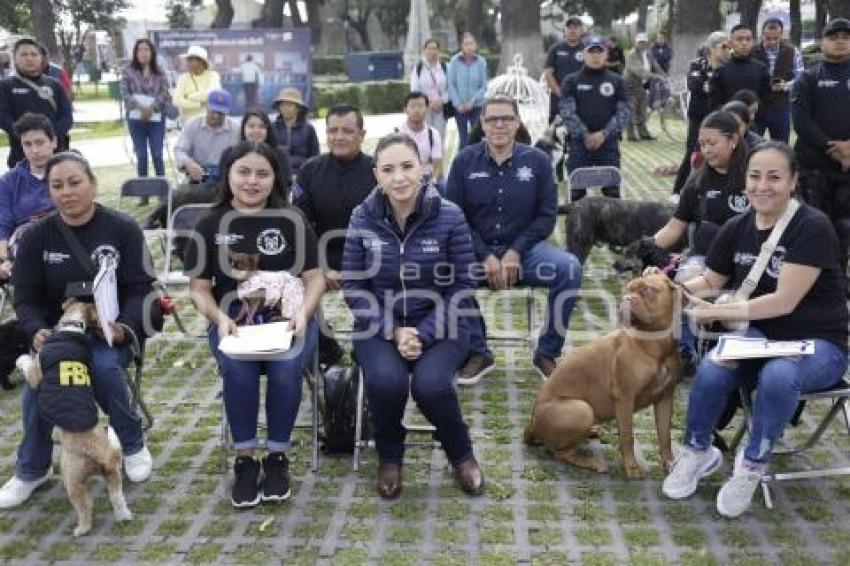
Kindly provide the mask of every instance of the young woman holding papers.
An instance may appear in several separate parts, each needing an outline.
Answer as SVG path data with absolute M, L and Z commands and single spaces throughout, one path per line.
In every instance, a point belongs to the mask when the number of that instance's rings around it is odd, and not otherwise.
M 324 289 L 324 279 L 318 267 L 316 236 L 302 213 L 277 195 L 285 194 L 284 181 L 275 149 L 262 142 L 243 141 L 237 144 L 222 163 L 221 201 L 196 226 L 197 236 L 186 250 L 186 270 L 190 277 L 190 293 L 196 307 L 210 322 L 208 340 L 223 380 L 224 405 L 236 449 L 232 503 L 235 507 L 250 507 L 262 501 L 279 501 L 289 498 L 289 463 L 285 454 L 300 404 L 303 371 L 317 345 L 318 329 L 314 314 Z M 232 264 L 240 257 L 254 257 L 254 270 L 285 271 L 302 280 L 304 287 L 303 301 L 292 317 L 291 327 L 296 336 L 288 357 L 261 361 L 236 360 L 222 353 L 217 346 L 224 337 L 238 332 L 236 320 L 243 307 L 236 295 L 238 281 Z M 259 408 L 259 380 L 262 373 L 267 375 L 266 420 L 268 428 L 267 455 L 261 465 L 254 457 L 257 441 L 257 415 Z
M 674 500 L 690 496 L 696 489 L 698 481 L 720 467 L 721 452 L 711 445 L 711 434 L 729 398 L 743 383 L 756 385 L 752 426 L 746 447 L 737 455 L 733 475 L 723 486 L 717 495 L 717 509 L 723 516 L 734 517 L 746 512 L 770 457 L 772 448 L 796 410 L 800 394 L 829 388 L 840 382 L 848 366 L 847 341 L 848 312 L 845 297 L 844 258 L 830 220 L 820 211 L 792 199 L 799 175 L 792 150 L 780 142 L 764 142 L 752 150 L 748 161 L 746 191 L 752 210 L 733 218 L 723 225 L 707 256 L 706 273 L 683 284 L 687 292 L 705 297 L 725 289 L 739 290 L 730 302 L 709 303 L 695 297 L 687 310 L 693 321 L 749 322 L 746 336 L 782 340 L 811 340 L 815 353 L 803 356 L 767 358 L 729 362 L 716 361 L 710 353 L 700 364 L 690 393 L 683 451 L 663 484 L 663 493 Z M 785 226 L 773 250 L 753 288 L 744 286 L 750 293 L 740 291 L 772 230 Z

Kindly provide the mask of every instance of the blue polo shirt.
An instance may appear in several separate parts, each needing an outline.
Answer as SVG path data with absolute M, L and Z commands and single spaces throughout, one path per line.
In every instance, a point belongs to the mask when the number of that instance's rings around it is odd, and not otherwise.
M 515 144 L 512 156 L 499 165 L 492 159 L 486 140 L 464 148 L 454 159 L 447 182 L 447 197 L 462 209 L 472 230 L 474 247 L 478 259 L 483 261 L 490 254 L 500 257 L 510 248 L 522 255 L 530 248 L 550 235 L 554 228 L 557 210 L 557 190 L 550 160 L 541 150 L 524 144 Z

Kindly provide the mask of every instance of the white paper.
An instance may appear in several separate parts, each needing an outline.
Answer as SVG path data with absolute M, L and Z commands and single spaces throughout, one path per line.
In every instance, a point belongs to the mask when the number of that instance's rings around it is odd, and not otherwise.
M 754 338 L 729 335 L 720 336 L 717 348 L 714 354 L 715 359 L 722 361 L 727 360 L 809 355 L 813 354 L 815 349 L 814 341 L 810 340 L 786 341 L 773 341 L 761 338 Z
M 293 335 L 288 321 L 242 326 L 238 327 L 237 334 L 226 336 L 219 344 L 219 350 L 226 355 L 235 359 L 250 360 L 257 360 L 272 359 L 285 355 L 291 346 Z
M 113 341 L 113 333 L 111 323 L 116 321 L 120 312 L 119 308 L 117 286 L 117 278 L 114 263 L 106 261 L 101 263 L 100 269 L 95 278 L 93 284 L 93 292 L 95 304 L 101 328 L 108 344 L 112 347 Z
M 135 94 L 131 97 L 141 106 L 146 107 L 151 107 L 155 101 L 153 96 L 141 94 Z M 128 118 L 132 120 L 141 120 L 141 110 L 132 108 L 128 114 Z M 161 113 L 153 113 L 149 119 L 149 121 L 159 122 L 162 118 Z

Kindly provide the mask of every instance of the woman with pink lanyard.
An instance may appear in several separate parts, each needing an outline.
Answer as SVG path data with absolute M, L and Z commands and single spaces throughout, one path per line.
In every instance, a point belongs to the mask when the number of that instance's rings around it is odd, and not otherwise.
M 439 132 L 441 140 L 445 140 L 446 130 L 446 118 L 444 112 L 444 107 L 449 101 L 449 96 L 447 82 L 447 67 L 440 57 L 440 47 L 437 39 L 429 38 L 423 46 L 423 57 L 415 66 L 411 73 L 410 84 L 411 92 L 416 91 L 423 92 L 429 99 L 429 113 L 426 120 L 427 124 L 435 128 Z

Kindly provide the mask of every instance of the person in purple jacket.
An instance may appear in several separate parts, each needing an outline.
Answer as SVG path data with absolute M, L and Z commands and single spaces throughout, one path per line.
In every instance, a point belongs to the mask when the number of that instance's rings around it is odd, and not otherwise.
M 355 320 L 353 342 L 355 355 L 364 372 L 365 383 L 379 459 L 377 489 L 379 496 L 389 499 L 401 494 L 405 431 L 402 421 L 407 401 L 411 395 L 428 421 L 436 427 L 435 438 L 441 442 L 460 488 L 471 496 L 481 494 L 485 480 L 475 457 L 469 433 L 461 413 L 453 375 L 467 357 L 468 341 L 458 306 L 468 301 L 474 286 L 470 271 L 474 262 L 472 237 L 462 211 L 454 204 L 441 198 L 435 187 L 422 184 L 422 169 L 417 144 L 405 134 L 393 133 L 380 140 L 375 151 L 375 171 L 378 187 L 353 211 L 344 248 L 342 287 Z
M 57 145 L 56 135 L 50 120 L 41 114 L 25 113 L 13 126 L 15 134 L 21 141 L 25 158 L 17 163 L 15 167 L 0 177 L 0 281 L 5 281 L 11 276 L 11 253 L 9 242 L 13 235 L 18 236 L 20 231 L 34 219 L 40 217 L 54 209 L 43 177 L 47 161 L 55 152 Z

